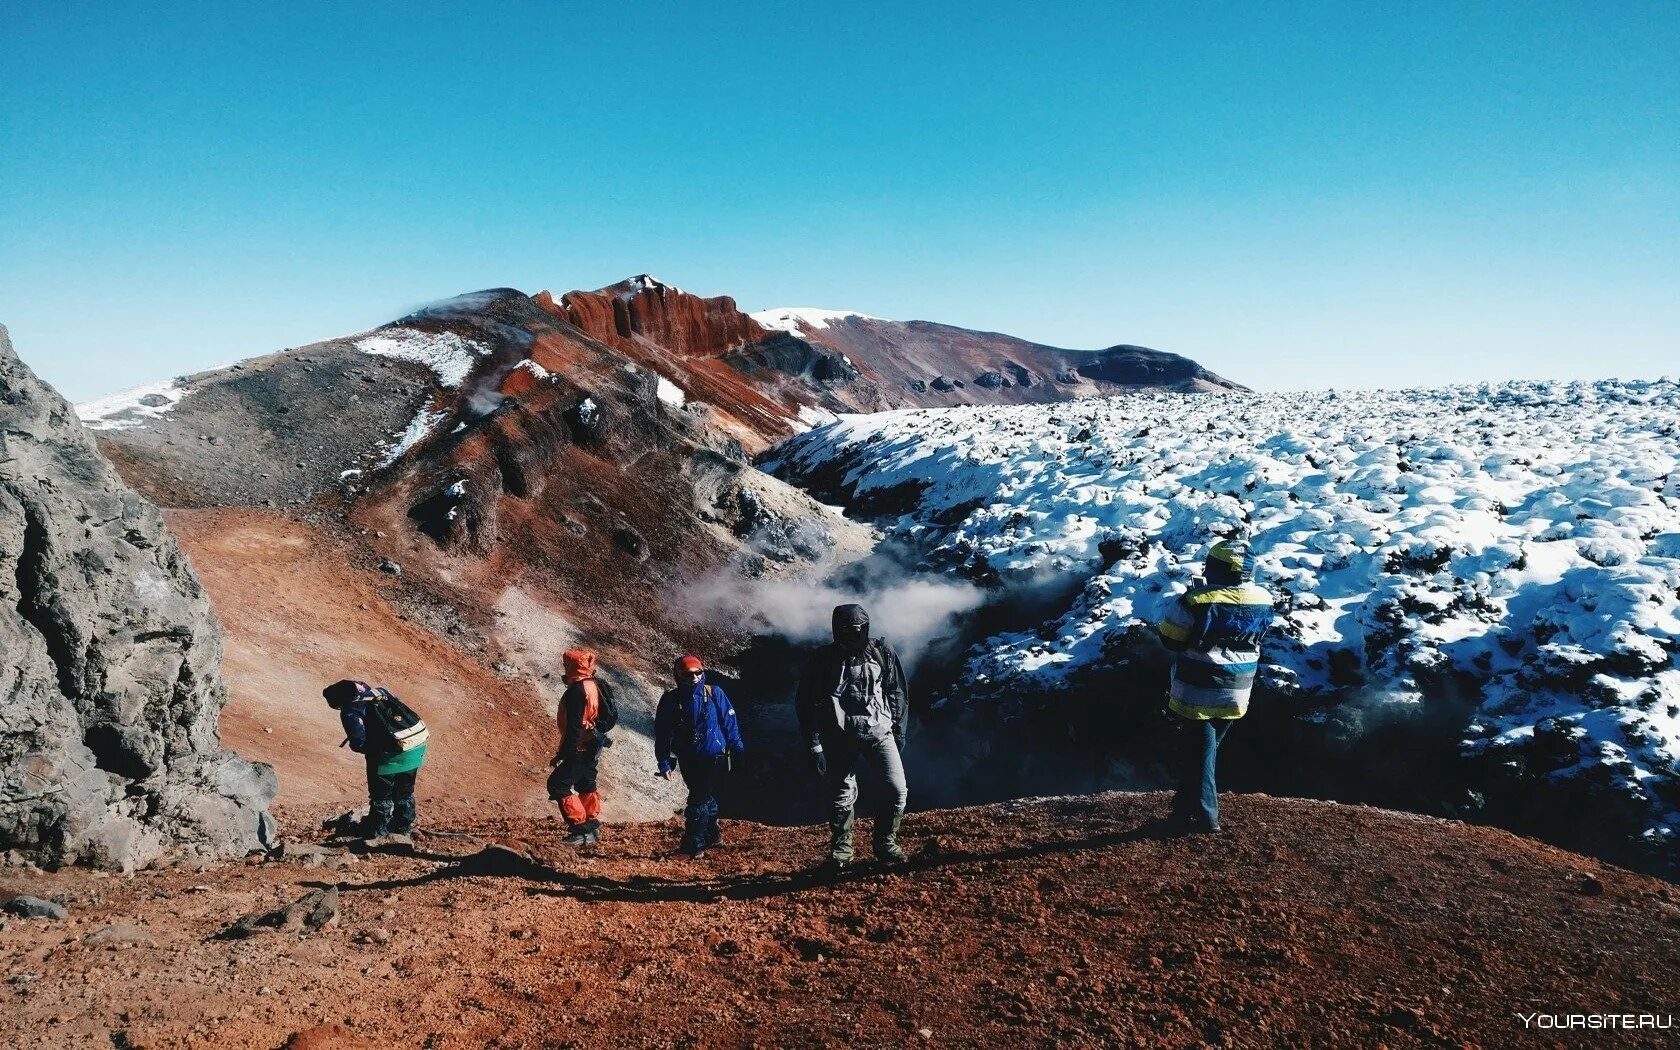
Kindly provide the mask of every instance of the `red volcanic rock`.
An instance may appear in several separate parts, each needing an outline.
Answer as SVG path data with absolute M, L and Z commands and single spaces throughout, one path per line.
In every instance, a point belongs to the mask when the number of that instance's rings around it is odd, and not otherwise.
M 589 336 L 607 345 L 623 348 L 625 344 L 639 338 L 679 356 L 690 358 L 713 358 L 765 338 L 768 333 L 728 296 L 703 298 L 661 282 L 649 275 L 641 275 L 594 292 L 569 291 L 557 303 L 546 291 L 535 298 L 538 305 L 578 327 Z

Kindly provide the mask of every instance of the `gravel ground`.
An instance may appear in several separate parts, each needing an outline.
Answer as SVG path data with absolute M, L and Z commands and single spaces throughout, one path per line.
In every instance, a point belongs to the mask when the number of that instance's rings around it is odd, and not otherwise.
M 1230 797 L 1226 835 L 1185 839 L 1155 838 L 1147 822 L 1165 809 L 1165 796 L 1116 794 L 914 814 L 905 833 L 910 863 L 824 881 L 810 871 L 825 832 L 725 822 L 726 845 L 699 862 L 674 857 L 676 821 L 609 828 L 600 850 L 579 854 L 559 845 L 562 827 L 536 819 L 485 820 L 420 837 L 413 856 L 317 857 L 105 879 L 87 872 L 0 871 L 0 895 L 26 892 L 67 902 L 68 920 L 8 920 L 0 940 L 8 980 L 0 988 L 0 1039 L 13 1046 L 262 1047 L 1117 1045 L 1179 1046 L 1574 1045 L 1582 1041 L 1523 1028 L 1521 1012 L 1678 1012 L 1672 976 L 1680 957 L 1680 890 L 1500 831 L 1352 806 L 1254 796 Z M 243 941 L 216 938 L 239 918 L 336 884 L 342 912 L 320 932 L 262 931 Z M 1593 1033 L 1592 1045 L 1660 1045 L 1655 1033 Z

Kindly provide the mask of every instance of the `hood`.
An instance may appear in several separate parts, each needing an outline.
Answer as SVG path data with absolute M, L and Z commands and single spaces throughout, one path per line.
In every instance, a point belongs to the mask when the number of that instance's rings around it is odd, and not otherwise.
M 568 684 L 574 684 L 581 681 L 593 678 L 596 670 L 596 654 L 586 650 L 567 650 L 562 653 L 563 671 L 563 680 Z
M 868 612 L 860 605 L 850 604 L 836 607 L 832 615 L 832 630 L 835 644 L 845 651 L 854 654 L 861 653 L 867 648 L 870 638 L 870 620 Z

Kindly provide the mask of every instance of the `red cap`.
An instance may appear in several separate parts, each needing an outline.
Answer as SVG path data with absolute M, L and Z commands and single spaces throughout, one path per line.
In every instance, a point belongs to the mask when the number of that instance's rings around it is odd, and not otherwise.
M 688 672 L 699 671 L 703 671 L 705 668 L 703 661 L 695 655 L 685 655 L 678 660 L 676 665 L 678 670 Z

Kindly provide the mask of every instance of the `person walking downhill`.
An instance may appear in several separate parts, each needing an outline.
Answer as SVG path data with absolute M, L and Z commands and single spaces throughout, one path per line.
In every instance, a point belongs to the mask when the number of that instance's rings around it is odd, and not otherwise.
M 1157 629 L 1165 647 L 1174 654 L 1168 710 L 1179 718 L 1183 737 L 1178 786 L 1166 826 L 1173 834 L 1220 832 L 1216 776 L 1217 751 L 1234 722 L 1245 715 L 1257 672 L 1261 643 L 1273 619 L 1271 593 L 1252 582 L 1252 559 L 1247 545 L 1239 540 L 1221 540 L 1212 546 L 1205 561 L 1204 578 L 1174 600 Z
M 562 655 L 565 689 L 557 714 L 561 742 L 553 761 L 555 767 L 546 784 L 550 798 L 559 804 L 571 832 L 562 843 L 576 847 L 599 844 L 601 800 L 598 789 L 598 767 L 601 750 L 612 745 L 608 732 L 617 724 L 617 707 L 610 688 L 596 678 L 596 654 L 586 650 L 566 650 Z
M 831 803 L 829 852 L 824 867 L 832 872 L 842 870 L 852 862 L 854 811 L 859 792 L 857 770 L 866 765 L 885 799 L 873 828 L 874 855 L 879 859 L 899 863 L 907 858 L 897 840 L 909 796 L 902 757 L 908 721 L 908 688 L 899 658 L 885 639 L 871 639 L 869 614 L 861 605 L 836 606 L 832 614 L 833 642 L 817 650 L 805 668 L 798 690 L 796 703 L 799 722 L 814 770 L 825 782 Z
M 416 821 L 415 782 L 426 755 L 429 731 L 419 716 L 387 690 L 358 680 L 341 680 L 321 690 L 328 705 L 339 712 L 345 736 L 344 746 L 365 757 L 366 781 L 369 797 L 369 814 L 361 829 L 369 845 L 410 844 Z
M 655 752 L 659 775 L 669 781 L 675 768 L 679 770 L 688 789 L 682 850 L 698 860 L 720 840 L 715 785 L 718 777 L 730 769 L 734 758 L 744 750 L 735 710 L 722 687 L 709 682 L 703 661 L 695 655 L 684 655 L 672 666 L 676 685 L 661 695 L 655 717 Z

